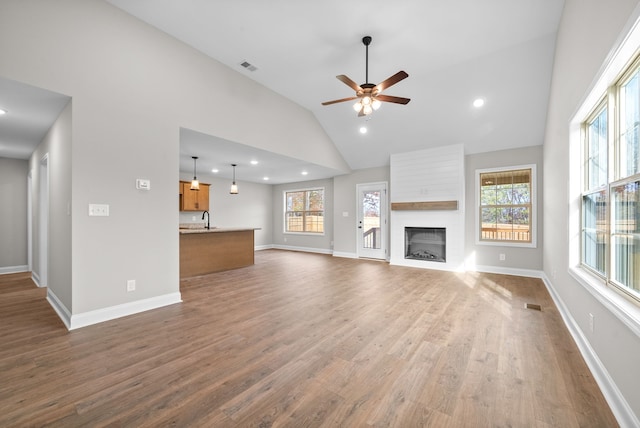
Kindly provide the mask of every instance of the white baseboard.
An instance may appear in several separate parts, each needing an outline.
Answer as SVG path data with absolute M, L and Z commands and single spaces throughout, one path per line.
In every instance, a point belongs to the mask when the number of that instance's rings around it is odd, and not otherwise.
M 305 247 L 288 246 L 280 245 L 273 245 L 272 248 L 276 249 L 305 252 L 325 254 L 332 254 L 332 251 L 329 249 L 325 249 Z
M 72 314 L 52 292 L 48 289 L 47 299 L 69 330 L 80 328 L 134 314 L 182 302 L 180 292 L 171 293 L 146 299 L 131 302 L 78 314 Z
M 263 250 L 272 249 L 273 247 L 273 245 L 268 244 L 270 245 L 262 245 L 256 246 L 254 247 L 254 251 L 259 251 Z
M 40 283 L 40 279 L 38 273 L 34 271 L 32 271 L 31 277 L 33 281 L 38 287 L 42 287 L 42 285 Z
M 544 274 L 542 271 L 538 270 L 511 268 L 491 266 L 481 265 L 477 265 L 472 267 L 467 267 L 467 270 L 480 272 L 487 273 L 492 273 L 508 275 L 528 277 L 537 278 L 543 278 Z
M 70 330 L 71 320 L 71 313 L 56 295 L 52 292 L 50 288 L 47 288 L 47 300 L 62 321 L 65 325 L 68 330 Z
M 622 428 L 640 427 L 640 421 L 631 408 L 617 387 L 615 383 L 591 346 L 586 338 L 584 333 L 569 311 L 550 281 L 543 272 L 541 278 L 545 285 L 562 317 L 564 322 L 578 347 L 580 352 L 588 366 L 618 422 Z
M 28 271 L 28 266 L 26 265 L 17 265 L 19 266 L 14 266 L 0 267 L 0 274 L 8 274 L 26 272 Z
M 357 253 L 343 252 L 341 252 L 333 251 L 333 255 L 334 257 L 351 258 L 358 258 L 358 257 Z

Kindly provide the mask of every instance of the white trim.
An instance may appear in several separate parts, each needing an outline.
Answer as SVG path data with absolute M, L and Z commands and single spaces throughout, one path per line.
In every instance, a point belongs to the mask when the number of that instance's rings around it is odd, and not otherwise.
M 72 330 L 134 314 L 182 302 L 181 296 L 180 292 L 171 293 L 146 299 L 135 301 L 82 313 L 69 315 L 69 311 L 61 303 L 57 298 L 53 299 L 53 293 L 48 292 L 47 299 L 56 311 L 69 330 Z
M 502 167 L 476 169 L 474 173 L 475 175 L 475 202 L 474 206 L 475 214 L 475 224 L 474 229 L 476 245 L 483 245 L 526 248 L 537 248 L 537 195 L 538 191 L 537 180 L 537 168 L 536 164 L 519 165 Z M 518 242 L 510 241 L 506 242 L 496 241 L 485 241 L 480 239 L 480 216 L 479 212 L 480 204 L 480 177 L 481 173 L 510 171 L 520 169 L 531 169 L 531 213 L 530 224 L 531 242 Z
M 56 295 L 48 287 L 47 292 L 47 300 L 64 324 L 68 330 L 70 330 L 71 320 L 71 313 Z
M 326 199 L 326 190 L 324 186 L 310 186 L 310 187 L 295 189 L 286 189 L 282 191 L 283 201 L 283 216 L 282 233 L 285 234 L 298 235 L 321 236 L 325 236 L 324 225 L 324 219 L 323 222 L 323 232 L 306 232 L 286 231 L 287 224 L 286 226 L 287 201 L 286 194 L 290 192 L 306 192 L 316 190 L 322 190 L 323 210 L 323 219 L 327 213 L 326 209 L 324 207 Z
M 24 272 L 28 272 L 28 265 L 17 265 L 19 266 L 14 266 L 0 267 L 0 275 L 4 274 L 8 274 Z
M 276 249 L 305 252 L 325 254 L 332 254 L 332 250 L 328 249 L 315 248 L 280 245 L 273 245 L 273 248 Z
M 358 257 L 357 253 L 347 252 L 341 252 L 333 251 L 333 256 L 335 257 L 348 258 L 357 259 Z
M 32 271 L 31 274 L 32 281 L 39 287 L 43 287 L 42 286 L 40 283 L 40 279 L 38 273 L 34 271 Z
M 273 245 L 269 244 L 267 245 L 262 245 L 254 246 L 254 251 L 259 251 L 263 250 L 272 249 L 273 247 Z
M 581 285 L 601 304 L 616 317 L 637 336 L 640 338 L 640 308 L 609 287 L 600 282 L 596 281 L 594 276 L 579 267 L 569 268 L 569 274 Z
M 543 275 L 542 279 L 546 287 L 561 315 L 564 322 L 573 338 L 603 394 L 613 413 L 621 427 L 627 427 L 631 428 L 640 426 L 640 420 L 638 419 L 604 366 L 593 349 L 590 345 L 584 334 L 547 277 Z
M 543 271 L 537 270 L 515 268 L 511 268 L 492 266 L 481 265 L 477 265 L 467 270 L 479 272 L 500 274 L 518 276 L 536 278 L 543 278 L 544 274 Z
M 378 260 L 388 260 L 390 255 L 389 246 L 390 227 L 388 207 L 389 207 L 389 194 L 388 190 L 389 186 L 387 181 L 378 182 L 356 183 L 356 226 L 355 230 L 356 238 L 356 252 L 358 257 L 363 258 L 370 258 Z M 364 189 L 381 190 L 380 201 L 380 236 L 381 242 L 380 249 L 375 250 L 363 248 L 363 230 L 358 224 L 364 217 L 362 210 L 362 204 L 361 193 Z

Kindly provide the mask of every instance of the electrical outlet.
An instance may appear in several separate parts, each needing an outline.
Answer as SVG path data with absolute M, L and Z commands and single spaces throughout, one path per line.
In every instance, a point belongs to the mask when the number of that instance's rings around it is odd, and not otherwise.
M 128 280 L 127 283 L 127 292 L 130 292 L 135 291 L 136 287 L 136 281 L 134 280 Z
M 591 333 L 595 332 L 594 331 L 594 315 L 591 313 L 589 313 L 589 328 Z
M 506 259 L 506 255 L 504 253 L 500 253 L 499 256 L 499 260 L 501 261 L 505 261 Z
M 192 221 L 197 221 L 197 220 L 196 216 L 192 216 Z

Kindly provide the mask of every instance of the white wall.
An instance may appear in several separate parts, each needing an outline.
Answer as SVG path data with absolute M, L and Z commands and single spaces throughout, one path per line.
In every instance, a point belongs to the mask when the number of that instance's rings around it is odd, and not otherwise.
M 0 273 L 8 273 L 28 271 L 27 242 L 27 194 L 28 161 L 24 160 L 4 158 L 0 158 Z
M 617 409 L 628 410 L 635 414 L 635 418 L 626 419 L 622 426 L 638 426 L 640 413 L 640 372 L 638 366 L 640 351 L 640 337 L 616 316 L 587 289 L 568 273 L 569 240 L 572 232 L 568 229 L 569 135 L 569 123 L 595 79 L 631 15 L 638 16 L 634 10 L 638 5 L 638 0 L 565 0 L 565 7 L 559 28 L 544 145 L 544 209 L 543 213 L 544 235 L 543 268 L 552 289 L 565 307 L 567 312 L 569 325 L 575 327 L 575 332 L 585 343 L 585 348 L 592 353 L 592 362 L 603 369 L 604 379 L 610 381 L 614 387 L 604 391 L 609 397 L 618 392 L 626 403 L 620 403 Z M 595 326 L 593 334 L 589 330 L 589 313 L 595 314 Z
M 468 269 L 489 270 L 498 272 L 511 273 L 533 274 L 542 270 L 543 238 L 543 229 L 542 214 L 544 210 L 543 197 L 543 147 L 542 145 L 523 148 L 490 152 L 465 156 L 465 164 L 466 208 L 465 260 Z M 476 170 L 490 168 L 508 167 L 528 164 L 535 164 L 537 173 L 537 211 L 536 216 L 537 248 L 524 248 L 520 247 L 476 244 L 477 198 L 475 186 Z M 504 261 L 500 261 L 498 256 L 502 253 L 506 256 Z
M 199 173 L 198 178 L 200 182 L 210 184 L 209 192 L 210 196 L 210 226 L 215 227 L 251 227 L 261 229 L 255 231 L 255 246 L 259 249 L 271 246 L 273 237 L 272 229 L 273 225 L 273 200 L 272 185 L 247 182 L 236 180 L 240 192 L 234 196 L 229 193 L 231 180 L 217 178 L 211 175 Z M 180 212 L 180 223 L 194 223 L 203 224 L 202 211 L 195 212 Z M 183 181 L 190 181 L 193 176 L 187 173 L 182 173 L 180 177 Z M 195 215 L 196 221 L 192 220 Z
M 178 212 L 176 208 L 176 184 L 178 180 L 179 128 L 183 127 L 347 172 L 348 167 L 311 113 L 154 28 L 99 0 L 72 0 L 63 2 L 37 1 L 4 1 L 0 8 L 0 76 L 73 97 L 72 138 L 72 250 L 73 314 L 83 314 L 179 292 Z M 89 217 L 86 212 L 90 203 L 110 204 L 110 217 Z M 135 178 L 151 179 L 152 189 L 146 192 L 135 189 Z M 130 279 L 137 279 L 137 290 L 128 294 L 125 283 Z M 251 117 L 251 126 L 246 126 L 246 117 Z

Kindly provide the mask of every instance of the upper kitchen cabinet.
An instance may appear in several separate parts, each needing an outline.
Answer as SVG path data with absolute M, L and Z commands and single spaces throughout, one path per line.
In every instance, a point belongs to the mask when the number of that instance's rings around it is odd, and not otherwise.
M 180 211 L 200 211 L 209 210 L 209 192 L 210 184 L 200 183 L 200 190 L 190 190 L 191 183 L 180 181 L 179 192 L 179 207 Z

